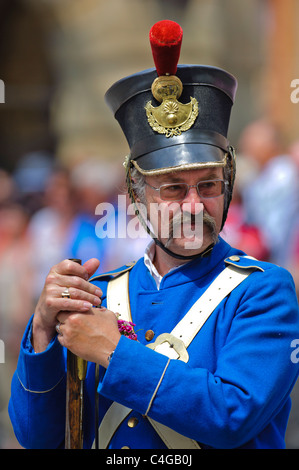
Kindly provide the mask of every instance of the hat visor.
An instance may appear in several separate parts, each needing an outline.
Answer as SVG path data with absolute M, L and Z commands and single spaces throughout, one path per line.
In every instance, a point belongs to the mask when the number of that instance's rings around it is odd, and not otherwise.
M 224 167 L 226 164 L 226 155 L 228 154 L 218 147 L 206 144 L 193 144 L 185 143 L 178 145 L 159 149 L 131 160 L 136 169 L 141 173 L 145 175 L 155 175 L 185 170 L 206 168 L 207 167 Z

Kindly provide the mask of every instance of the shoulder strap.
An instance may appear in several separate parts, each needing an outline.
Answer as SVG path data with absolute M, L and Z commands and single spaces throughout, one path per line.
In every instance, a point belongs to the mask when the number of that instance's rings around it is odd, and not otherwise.
M 107 449 L 110 441 L 120 425 L 133 410 L 114 401 L 104 416 L 98 431 L 98 440 L 100 449 Z M 151 419 L 147 415 L 147 418 L 166 446 L 170 449 L 201 449 L 197 442 L 180 434 L 168 427 Z M 95 442 L 92 447 L 95 448 Z
M 118 269 L 118 270 L 106 272 L 99 274 L 89 279 L 89 282 L 106 280 L 104 279 L 108 277 L 108 281 L 122 275 L 123 274 L 130 271 L 135 265 L 137 263 L 134 261 L 135 262 L 128 263 L 124 266 Z
M 217 277 L 199 299 L 195 303 L 183 318 L 176 326 L 171 333 L 172 336 L 182 341 L 186 350 L 201 328 L 215 309 L 225 297 L 227 297 L 236 287 L 252 273 L 253 269 L 240 269 L 232 265 L 225 268 Z M 166 340 L 162 342 L 159 336 L 154 343 L 147 346 L 165 355 L 174 359 L 180 359 L 188 362 L 188 355 L 186 359 L 179 357 L 171 341 Z
M 107 308 L 115 313 L 119 313 L 124 321 L 125 320 L 130 321 L 131 317 L 129 294 L 128 288 L 129 286 L 129 271 L 127 271 L 121 275 L 116 277 L 109 282 L 107 288 Z

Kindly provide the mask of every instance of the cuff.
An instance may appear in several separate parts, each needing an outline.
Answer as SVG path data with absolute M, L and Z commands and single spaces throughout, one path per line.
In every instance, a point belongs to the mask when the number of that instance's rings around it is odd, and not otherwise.
M 160 385 L 162 381 L 167 367 L 169 363 L 169 358 L 150 349 L 138 342 L 121 335 L 119 342 L 107 369 L 103 380 L 99 385 L 98 392 L 108 398 L 143 414 L 148 413 Z
M 65 375 L 65 356 L 64 349 L 55 336 L 45 351 L 35 354 L 30 341 L 32 330 L 32 317 L 25 331 L 21 344 L 20 354 L 18 359 L 17 372 L 19 379 L 23 387 L 28 391 L 38 393 L 50 391 L 52 389 L 60 382 Z

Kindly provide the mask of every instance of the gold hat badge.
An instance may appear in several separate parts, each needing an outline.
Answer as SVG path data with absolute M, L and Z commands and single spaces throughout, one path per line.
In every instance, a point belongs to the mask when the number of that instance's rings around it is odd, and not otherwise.
M 150 32 L 150 41 L 158 76 L 154 81 L 152 85 L 152 93 L 155 99 L 161 103 L 160 106 L 154 107 L 149 100 L 145 107 L 148 122 L 153 130 L 168 137 L 178 136 L 183 132 L 191 128 L 198 114 L 198 103 L 195 98 L 190 97 L 191 102 L 184 104 L 177 100 L 182 95 L 183 87 L 181 80 L 175 74 L 179 57 L 182 38 L 182 29 L 177 23 L 166 20 L 157 23 L 153 26 Z

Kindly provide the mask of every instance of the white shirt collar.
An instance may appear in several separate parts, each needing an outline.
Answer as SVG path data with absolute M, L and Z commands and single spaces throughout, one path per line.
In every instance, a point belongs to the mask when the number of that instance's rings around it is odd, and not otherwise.
M 154 241 L 151 241 L 147 247 L 146 247 L 144 255 L 144 263 L 145 265 L 156 282 L 157 288 L 159 291 L 161 281 L 162 281 L 163 276 L 160 275 L 160 274 L 153 263 L 154 258 L 155 254 L 156 246 Z M 169 272 L 173 270 L 178 268 L 180 266 L 177 266 L 170 269 Z

